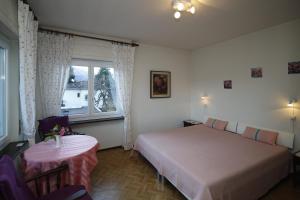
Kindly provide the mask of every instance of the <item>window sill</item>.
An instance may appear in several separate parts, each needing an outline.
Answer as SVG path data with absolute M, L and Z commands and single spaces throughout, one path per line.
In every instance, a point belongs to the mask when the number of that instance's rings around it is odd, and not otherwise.
M 110 117 L 106 118 L 94 119 L 83 120 L 73 121 L 70 122 L 70 125 L 77 125 L 91 123 L 104 122 L 111 121 L 124 120 L 124 116 L 121 116 L 117 117 Z

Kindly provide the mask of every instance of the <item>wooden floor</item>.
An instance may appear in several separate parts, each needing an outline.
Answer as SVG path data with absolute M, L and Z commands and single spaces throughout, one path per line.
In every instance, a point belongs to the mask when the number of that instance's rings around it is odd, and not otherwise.
M 163 184 L 157 181 L 156 170 L 141 156 L 137 154 L 130 156 L 131 151 L 124 151 L 120 148 L 97 152 L 99 162 L 92 175 L 93 190 L 92 194 L 93 200 L 135 200 L 139 199 L 146 200 L 185 200 L 186 198 L 174 187 L 167 181 Z M 290 178 L 283 181 L 262 198 L 260 200 L 300 200 L 300 187 L 294 188 L 292 184 L 291 178 Z

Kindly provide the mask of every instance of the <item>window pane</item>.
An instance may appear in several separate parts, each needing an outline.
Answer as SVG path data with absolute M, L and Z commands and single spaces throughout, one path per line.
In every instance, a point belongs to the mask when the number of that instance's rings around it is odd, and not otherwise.
M 0 137 L 4 136 L 5 132 L 5 120 L 6 122 L 5 115 L 6 117 L 5 112 L 6 114 L 5 107 L 6 107 L 5 104 L 5 62 L 6 64 L 5 57 L 5 49 L 4 49 L 0 47 Z
M 62 114 L 66 115 L 83 114 L 88 114 L 88 67 L 86 66 L 72 66 L 70 69 L 70 73 L 63 99 L 61 107 L 62 111 Z
M 116 106 L 114 101 L 116 96 L 116 92 L 114 74 L 114 70 L 113 68 L 103 67 L 94 67 L 94 112 L 97 113 L 112 112 L 116 111 Z

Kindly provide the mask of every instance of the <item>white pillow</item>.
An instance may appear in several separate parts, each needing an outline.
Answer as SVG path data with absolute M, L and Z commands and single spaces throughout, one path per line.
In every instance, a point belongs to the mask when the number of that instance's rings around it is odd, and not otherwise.
M 234 121 L 228 121 L 228 123 L 226 127 L 226 131 L 230 131 L 231 132 L 237 133 L 237 130 L 238 122 Z
M 243 123 L 238 122 L 237 129 L 237 133 L 239 134 L 243 134 L 247 126 L 254 127 Z
M 294 147 L 294 140 L 295 134 L 287 132 L 279 131 L 278 134 L 279 132 L 277 139 L 277 144 L 287 147 L 291 149 L 295 148 Z

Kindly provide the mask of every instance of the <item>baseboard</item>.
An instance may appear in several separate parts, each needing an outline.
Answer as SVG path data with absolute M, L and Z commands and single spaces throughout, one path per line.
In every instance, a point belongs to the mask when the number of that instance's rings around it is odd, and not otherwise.
M 105 151 L 115 149 L 122 148 L 122 146 L 114 146 L 116 147 L 111 147 L 103 149 L 100 149 L 96 151 L 98 152 Z

